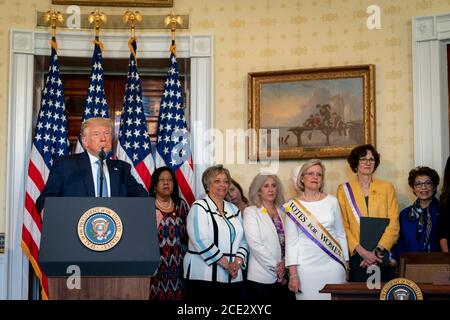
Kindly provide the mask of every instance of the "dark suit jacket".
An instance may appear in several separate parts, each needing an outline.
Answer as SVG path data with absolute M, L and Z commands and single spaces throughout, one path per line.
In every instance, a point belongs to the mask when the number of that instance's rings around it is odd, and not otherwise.
M 57 159 L 51 169 L 47 182 L 43 191 L 36 201 L 36 207 L 39 213 L 44 207 L 46 197 L 95 197 L 93 177 L 89 157 L 86 151 L 84 153 L 76 154 L 63 157 Z M 131 173 L 131 166 L 126 162 L 119 160 L 108 160 L 106 162 L 108 169 L 110 180 L 111 197 L 147 197 L 148 193 L 142 185 L 137 182 Z

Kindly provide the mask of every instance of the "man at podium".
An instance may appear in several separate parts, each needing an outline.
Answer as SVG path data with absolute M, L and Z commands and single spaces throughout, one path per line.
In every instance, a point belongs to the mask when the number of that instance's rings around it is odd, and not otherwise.
M 46 197 L 148 197 L 148 193 L 142 185 L 137 182 L 131 173 L 131 166 L 125 161 L 105 159 L 107 154 L 112 150 L 112 145 L 113 123 L 111 119 L 105 118 L 94 117 L 87 120 L 82 124 L 80 132 L 83 146 L 86 150 L 82 153 L 65 156 L 57 159 L 52 167 L 46 184 L 44 189 L 36 202 L 36 208 L 42 215 Z

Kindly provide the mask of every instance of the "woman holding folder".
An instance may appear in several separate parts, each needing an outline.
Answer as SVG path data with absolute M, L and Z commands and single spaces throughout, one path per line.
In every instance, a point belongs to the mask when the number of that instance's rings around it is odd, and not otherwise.
M 352 171 L 357 174 L 354 179 L 338 186 L 337 196 L 341 210 L 350 254 L 350 266 L 349 281 L 356 282 L 365 282 L 374 272 L 367 273 L 367 267 L 378 264 L 380 267 L 382 283 L 388 281 L 395 277 L 395 268 L 391 265 L 386 265 L 383 261 L 389 261 L 390 250 L 396 242 L 399 235 L 398 203 L 395 189 L 391 183 L 372 177 L 380 162 L 380 155 L 372 145 L 366 144 L 353 149 L 347 159 Z M 360 217 L 387 218 L 389 222 L 380 237 L 375 249 L 364 248 L 361 244 L 360 233 Z M 371 235 L 362 235 L 367 238 Z

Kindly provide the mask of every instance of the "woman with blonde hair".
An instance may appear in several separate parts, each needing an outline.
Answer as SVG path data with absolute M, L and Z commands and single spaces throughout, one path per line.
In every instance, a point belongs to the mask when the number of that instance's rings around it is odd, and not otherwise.
M 286 282 L 286 273 L 284 257 L 285 255 L 285 237 L 284 226 L 285 216 L 282 204 L 284 203 L 283 188 L 280 180 L 277 175 L 268 173 L 260 173 L 254 177 L 250 186 L 249 195 L 251 206 L 247 207 L 243 216 L 243 222 L 246 239 L 250 250 L 249 256 L 246 288 L 248 291 L 247 298 L 257 301 L 282 300 L 295 297 L 287 291 Z
M 330 294 L 323 294 L 318 292 L 328 283 L 338 284 L 346 282 L 346 272 L 348 261 L 348 252 L 346 239 L 339 206 L 336 197 L 323 192 L 325 168 L 320 159 L 311 159 L 301 167 L 297 177 L 297 187 L 300 195 L 295 199 L 291 200 L 285 205 L 286 215 L 285 231 L 286 235 L 286 265 L 289 270 L 289 289 L 296 293 L 297 300 L 312 299 L 331 299 Z

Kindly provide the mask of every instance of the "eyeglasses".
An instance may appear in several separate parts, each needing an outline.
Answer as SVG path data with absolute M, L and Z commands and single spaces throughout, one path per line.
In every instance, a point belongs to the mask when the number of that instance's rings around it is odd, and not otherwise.
M 414 182 L 414 187 L 419 188 L 430 188 L 434 186 L 433 182 L 430 180 L 426 180 L 428 181 L 420 182 L 421 181 Z
M 313 177 L 311 176 L 322 178 L 323 176 L 323 174 L 321 173 L 312 172 L 308 172 L 303 174 L 306 176 L 308 176 Z
M 375 163 L 375 159 L 373 158 L 359 158 L 359 161 L 362 163 L 367 163 L 371 164 Z

